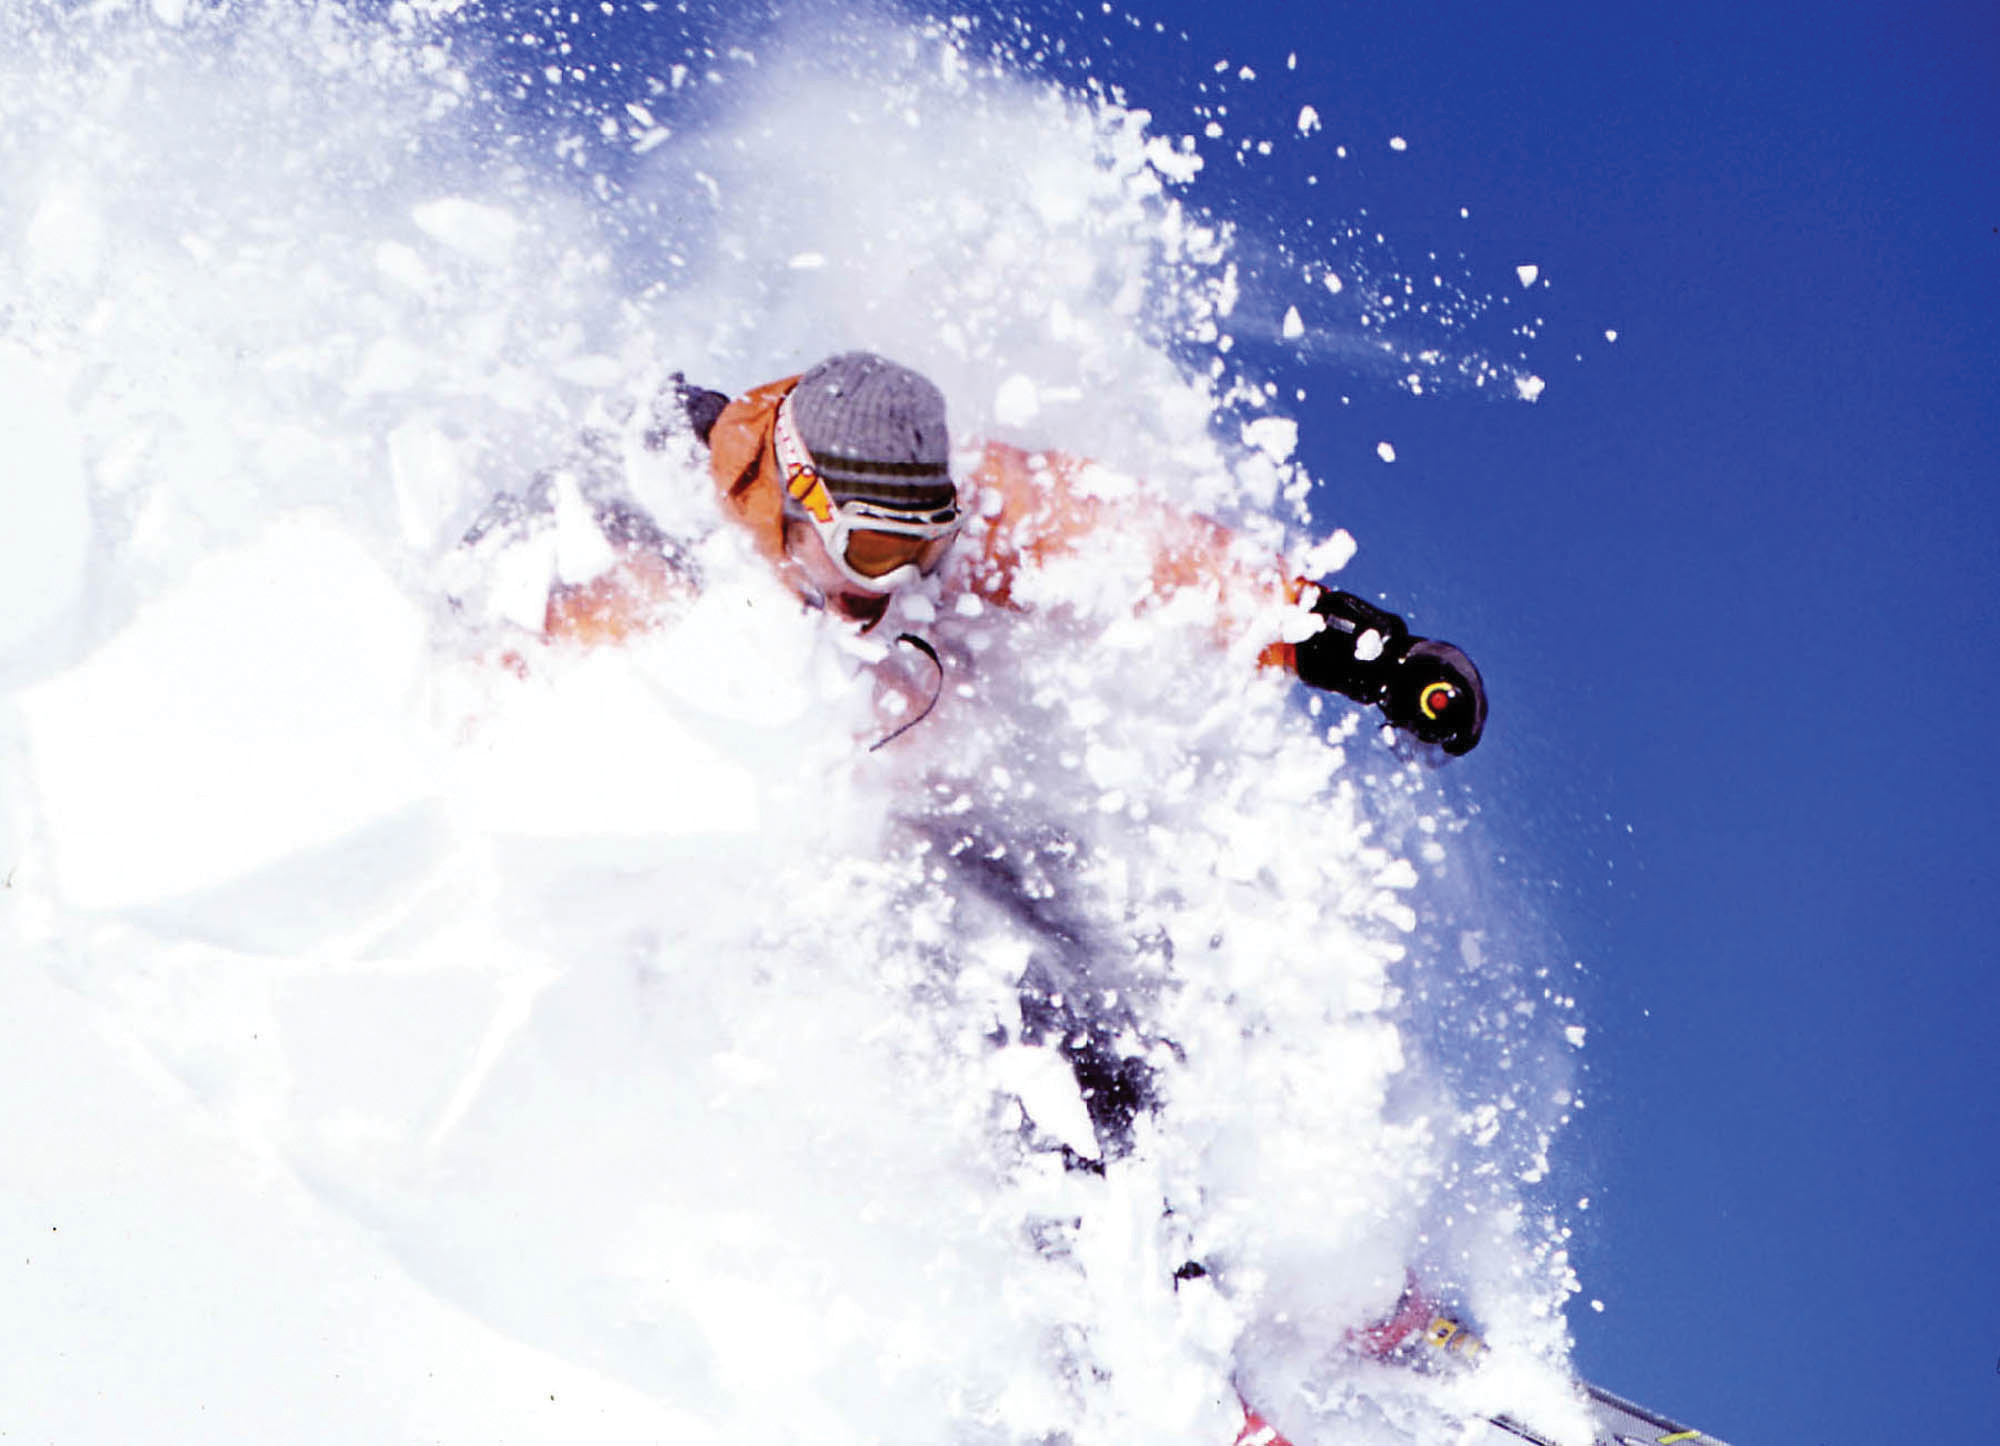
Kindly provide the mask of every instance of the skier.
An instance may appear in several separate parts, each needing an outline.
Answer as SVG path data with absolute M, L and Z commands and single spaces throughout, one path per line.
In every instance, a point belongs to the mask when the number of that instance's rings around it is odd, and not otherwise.
M 1284 667 L 1309 685 L 1379 707 L 1392 725 L 1451 754 L 1464 754 L 1480 740 L 1487 706 L 1478 670 L 1455 646 L 1413 636 L 1401 618 L 1350 593 L 1287 577 L 1279 567 L 1246 561 L 1223 526 L 1141 494 L 1107 502 L 1088 487 L 1087 464 L 1062 455 L 989 442 L 962 487 L 952 478 L 944 398 L 921 374 L 869 352 L 849 352 L 734 398 L 676 380 L 658 403 L 648 446 L 663 447 L 684 426 L 705 446 L 725 513 L 747 529 L 756 547 L 797 595 L 868 630 L 880 624 L 896 591 L 960 558 L 946 580 L 999 610 L 1021 610 L 1014 594 L 1024 572 L 1073 551 L 1093 529 L 1114 527 L 1152 543 L 1154 597 L 1197 586 L 1218 594 L 1225 625 L 1290 606 L 1309 610 L 1320 626 L 1296 643 L 1273 639 L 1260 652 L 1263 665 Z M 1120 1043 L 1135 1033 L 1129 1013 L 1080 1003 L 1101 992 L 1074 988 L 1118 952 L 1069 901 L 1028 887 L 1008 849 L 973 849 L 957 871 L 959 887 L 1011 916 L 1037 947 L 1020 983 L 1022 1043 L 1050 1045 L 1063 1055 L 1077 1080 L 1099 1147 L 1092 1169 L 1130 1149 L 1133 1122 L 1155 1103 L 1151 1067 Z M 528 503 L 501 498 L 466 537 L 474 547 L 496 530 L 503 539 L 540 510 L 588 505 L 605 567 L 580 581 L 556 582 L 534 606 L 545 636 L 589 645 L 616 643 L 661 624 L 694 587 L 692 565 L 660 527 L 626 498 L 613 477 L 592 500 L 572 492 L 567 504 L 546 485 Z
M 798 594 L 869 629 L 881 621 L 896 590 L 941 568 L 960 537 L 969 537 L 978 551 L 954 579 L 986 602 L 1007 609 L 1021 569 L 1062 555 L 1095 527 L 1148 528 L 1158 542 L 1153 590 L 1162 597 L 1186 586 L 1220 585 L 1226 613 L 1280 598 L 1317 616 L 1322 626 L 1300 642 L 1271 641 L 1260 661 L 1287 669 L 1308 685 L 1378 707 L 1391 725 L 1456 756 L 1472 750 L 1482 736 L 1487 702 L 1478 670 L 1459 648 L 1412 634 L 1400 617 L 1345 591 L 1247 566 L 1232 554 L 1228 532 L 1213 522 L 1146 499 L 1112 506 L 1079 486 L 1085 464 L 1059 454 L 989 443 L 962 491 L 951 478 L 944 398 L 926 377 L 875 354 L 856 351 L 833 356 L 800 375 L 768 383 L 735 399 L 679 381 L 669 401 L 706 447 L 726 512 L 749 530 L 758 548 Z M 681 584 L 677 568 L 661 565 L 659 531 L 622 503 L 599 506 L 599 525 L 620 556 L 619 565 L 591 583 L 556 588 L 544 623 L 547 633 L 588 642 L 615 640 L 645 626 L 659 602 Z
M 973 553 L 951 580 L 997 608 L 1015 608 L 1014 587 L 1022 569 L 1060 557 L 1096 527 L 1139 528 L 1155 542 L 1154 594 L 1219 584 L 1226 616 L 1279 597 L 1316 615 L 1321 628 L 1297 643 L 1271 642 L 1259 661 L 1288 669 L 1305 683 L 1379 708 L 1391 725 L 1457 756 L 1479 743 L 1487 711 L 1483 683 L 1469 657 L 1449 644 L 1414 636 L 1400 617 L 1349 593 L 1242 563 L 1220 525 L 1154 501 L 1105 502 L 1083 486 L 1085 463 L 990 442 L 962 488 L 950 475 L 944 398 L 922 375 L 871 353 L 851 351 L 736 398 L 679 383 L 670 401 L 709 451 L 712 473 L 728 513 L 749 530 L 759 549 L 800 595 L 869 629 L 880 623 L 896 590 L 938 571 L 961 540 Z M 1023 1041 L 1054 1046 L 1072 1069 L 1099 1141 L 1099 1159 L 1079 1160 L 1064 1146 L 1067 1163 L 1096 1171 L 1129 1147 L 1132 1121 L 1154 1104 L 1151 1068 L 1116 1043 L 1130 1018 L 1092 1013 L 1061 986 L 1064 977 L 1083 977 L 1106 951 L 1090 924 L 1060 898 L 1035 897 L 997 851 L 972 850 L 958 880 L 1009 909 L 1041 943 L 1019 985 Z M 1413 1275 L 1395 1313 L 1351 1338 L 1358 1355 L 1416 1366 L 1477 1356 L 1485 1345 L 1451 1313 L 1427 1300 Z M 635 562 L 627 583 L 575 610 L 552 599 L 549 631 L 579 637 L 644 625 L 647 568 Z M 1585 1388 L 1599 1442 L 1713 1440 L 1593 1387 Z M 1248 1404 L 1235 1446 L 1286 1446 L 1285 1437 Z M 1485 1417 L 1500 1439 L 1542 1440 L 1533 1429 L 1504 1414 Z M 647 542 L 626 522 L 627 558 L 642 559 Z M 1180 1282 L 1206 1273 L 1191 1261 L 1175 1273 Z
M 1354 595 L 1242 562 L 1220 525 L 1147 499 L 1106 502 L 1087 489 L 1083 462 L 990 442 L 962 486 L 951 478 L 944 398 L 928 379 L 880 356 L 852 351 L 734 398 L 676 380 L 647 444 L 660 448 L 683 425 L 705 446 L 725 512 L 748 530 L 759 551 L 801 597 L 868 630 L 881 623 L 897 590 L 940 571 L 961 542 L 971 554 L 949 580 L 997 608 L 1018 609 L 1013 590 L 1024 569 L 1061 557 L 1096 527 L 1140 528 L 1156 542 L 1155 594 L 1191 586 L 1220 587 L 1226 618 L 1280 598 L 1315 615 L 1322 626 L 1298 643 L 1269 643 L 1259 661 L 1288 669 L 1305 683 L 1380 708 L 1389 723 L 1453 755 L 1467 753 L 1481 738 L 1487 706 L 1478 670 L 1455 646 L 1412 635 L 1402 618 Z M 1134 1020 L 1081 1005 L 1063 981 L 1086 976 L 1110 951 L 1075 902 L 1027 888 L 1004 851 L 974 849 L 954 876 L 962 886 L 1012 913 L 1037 946 L 1019 982 L 1022 1042 L 1053 1047 L 1072 1070 L 1100 1146 L 1094 1159 L 1061 1147 L 1066 1165 L 1098 1173 L 1129 1148 L 1133 1121 L 1155 1104 L 1151 1066 L 1118 1043 Z M 593 578 L 551 586 L 537 610 L 544 635 L 587 644 L 615 643 L 657 625 L 692 586 L 692 566 L 662 529 L 622 495 L 615 483 L 584 500 L 612 561 Z M 1392 1315 L 1349 1337 L 1358 1356 L 1420 1368 L 1480 1353 L 1484 1344 L 1450 1312 L 1427 1299 L 1413 1277 Z M 1599 1441 L 1715 1441 L 1600 1390 L 1585 1387 Z M 502 497 L 468 533 L 468 545 L 551 504 L 546 488 L 528 504 Z M 1234 1446 L 1288 1446 L 1258 1407 L 1247 1404 Z M 1507 1415 L 1486 1417 L 1501 1439 L 1544 1439 Z M 1177 1284 L 1204 1276 L 1207 1268 L 1191 1260 L 1174 1272 Z

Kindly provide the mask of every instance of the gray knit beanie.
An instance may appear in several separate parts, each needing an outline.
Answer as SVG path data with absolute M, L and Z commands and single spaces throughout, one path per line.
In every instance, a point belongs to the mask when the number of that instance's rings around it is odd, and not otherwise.
M 827 359 L 804 373 L 790 397 L 800 436 L 836 500 L 859 499 L 898 509 L 932 512 L 952 504 L 956 493 L 948 471 L 949 446 L 944 397 L 935 385 L 916 372 L 870 352 L 849 352 Z

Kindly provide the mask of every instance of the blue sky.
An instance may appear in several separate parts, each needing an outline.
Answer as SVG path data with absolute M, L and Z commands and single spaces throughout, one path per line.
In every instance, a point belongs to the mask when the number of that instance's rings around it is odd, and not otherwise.
M 1285 142 L 1241 167 L 1218 154 L 1193 193 L 1278 255 L 1336 257 L 1346 228 L 1384 236 L 1371 254 L 1493 300 L 1464 332 L 1502 360 L 1522 359 L 1549 384 L 1532 407 L 1465 388 L 1425 397 L 1266 340 L 1263 362 L 1305 391 L 1300 450 L 1363 551 L 1345 579 L 1473 651 L 1494 694 L 1488 742 L 1455 769 L 1487 818 L 1506 906 L 1544 921 L 1564 956 L 1584 960 L 1588 1110 L 1563 1147 L 1586 1302 L 1574 1317 L 1578 1364 L 1589 1376 L 1738 1443 L 2000 1439 L 2000 1258 L 1990 1194 L 2000 1172 L 2000 987 L 1983 925 L 1996 865 L 1994 537 L 2000 301 L 2000 12 L 1926 4 L 1374 5 L 1237 0 L 1233 4 L 944 6 L 933 12 L 1019 15 L 1066 43 L 1051 73 L 1114 81 L 1169 134 L 1200 129 L 1200 108 L 1228 105 L 1227 133 Z M 1300 136 L 1303 103 L 1323 128 Z

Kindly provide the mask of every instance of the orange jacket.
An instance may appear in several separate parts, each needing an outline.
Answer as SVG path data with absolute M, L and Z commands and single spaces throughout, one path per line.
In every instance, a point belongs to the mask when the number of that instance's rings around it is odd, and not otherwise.
M 1022 566 L 1039 565 L 1072 551 L 1082 539 L 1104 525 L 1144 532 L 1155 547 L 1154 594 L 1161 599 L 1187 587 L 1216 588 L 1225 625 L 1275 601 L 1297 601 L 1305 585 L 1275 566 L 1259 567 L 1238 556 L 1227 529 L 1208 519 L 1144 496 L 1109 501 L 1090 492 L 1086 476 L 1090 464 L 1055 452 L 1033 452 L 991 441 L 967 482 L 967 507 L 975 521 L 966 538 L 981 550 L 968 578 L 972 591 L 995 607 L 1014 608 L 1013 589 Z M 783 483 L 772 440 L 778 406 L 799 381 L 796 375 L 765 384 L 732 401 L 717 418 L 709 437 L 712 474 L 726 511 L 750 531 L 757 547 L 775 566 L 784 560 Z M 609 574 L 579 587 L 560 587 L 552 594 L 545 623 L 547 635 L 588 643 L 614 642 L 652 626 L 672 580 L 644 557 L 630 556 Z M 1292 645 L 1273 640 L 1260 657 L 1263 663 L 1292 668 Z
M 758 387 L 731 402 L 717 418 L 709 437 L 711 471 L 727 510 L 749 529 L 760 551 L 775 564 L 785 557 L 783 529 L 783 479 L 772 440 L 779 406 L 800 380 L 796 374 Z

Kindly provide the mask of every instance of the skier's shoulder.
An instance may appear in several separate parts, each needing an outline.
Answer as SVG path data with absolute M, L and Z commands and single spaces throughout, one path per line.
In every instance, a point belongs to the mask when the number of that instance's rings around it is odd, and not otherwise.
M 760 385 L 729 400 L 716 411 L 705 439 L 709 448 L 711 471 L 720 489 L 733 496 L 754 485 L 767 469 L 764 464 L 779 405 L 797 383 L 797 375 Z
M 672 371 L 655 399 L 653 410 L 654 425 L 645 438 L 648 446 L 658 451 L 670 437 L 677 433 L 691 434 L 696 442 L 713 452 L 719 442 L 726 450 L 743 441 L 760 445 L 778 405 L 797 382 L 797 376 L 785 377 L 737 395 L 689 381 L 684 371 Z M 724 429 L 721 439 L 716 436 L 718 425 Z
M 709 446 L 714 425 L 732 401 L 727 393 L 688 382 L 683 372 L 675 371 L 668 379 L 655 404 L 656 428 L 646 436 L 648 445 L 657 449 L 665 445 L 667 437 L 684 426 L 704 448 Z
M 1098 520 L 1093 498 L 1080 482 L 1087 470 L 1096 465 L 1089 459 L 1054 448 L 1029 449 L 1010 443 L 990 440 L 979 444 L 978 459 L 965 478 L 968 508 L 995 525 L 1031 524 L 1036 531 L 1056 530 L 1069 537 L 1094 527 Z
M 738 431 L 753 435 L 760 443 L 770 430 L 779 406 L 800 380 L 797 374 L 759 385 L 727 399 L 716 411 L 708 441 L 711 448 L 723 445 L 728 433 Z

